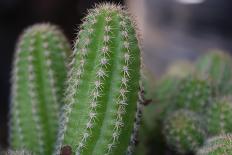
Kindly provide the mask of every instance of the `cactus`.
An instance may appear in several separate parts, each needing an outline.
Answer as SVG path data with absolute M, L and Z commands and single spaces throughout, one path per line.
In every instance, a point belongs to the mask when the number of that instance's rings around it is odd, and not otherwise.
M 176 111 L 168 116 L 164 122 L 164 128 L 163 133 L 165 137 L 167 144 L 171 147 L 178 152 L 182 154 L 192 152 L 194 152 L 196 149 L 198 147 L 203 143 L 205 135 L 205 132 L 203 127 L 201 123 L 202 123 L 200 119 L 196 114 L 190 111 L 181 109 L 181 110 Z
M 98 6 L 94 9 L 90 10 L 83 23 L 80 29 L 73 54 L 73 60 L 69 63 L 72 68 L 68 74 L 64 112 L 61 118 L 60 128 L 56 148 L 54 155 L 63 154 L 67 151 L 70 154 L 94 155 L 111 154 L 120 154 L 131 153 L 130 139 L 134 139 L 133 134 L 131 138 L 132 130 L 136 131 L 138 128 L 137 123 L 134 124 L 135 115 L 140 118 L 140 113 L 136 113 L 136 104 L 139 100 L 140 59 L 140 53 L 133 23 L 128 13 L 119 6 L 112 4 L 103 4 Z
M 212 101 L 212 97 L 214 96 L 214 87 L 209 79 L 204 79 L 193 75 L 191 76 L 186 77 L 180 82 L 181 84 L 178 89 L 177 92 L 181 92 L 179 93 L 178 93 L 174 96 L 175 100 L 175 104 L 176 108 L 185 108 L 191 110 L 195 112 L 200 112 L 200 113 L 204 112 L 205 107 Z
M 232 61 L 231 57 L 227 54 L 222 52 L 223 51 L 213 51 L 206 54 L 197 61 L 196 66 L 198 73 L 200 73 L 213 79 L 214 82 L 218 88 L 218 93 L 219 95 L 223 95 L 230 94 L 232 91 L 232 69 L 231 71 L 232 65 Z
M 25 30 L 19 39 L 14 57 L 12 77 L 12 87 L 11 91 L 12 99 L 11 103 L 10 132 L 10 141 L 12 149 L 26 149 L 42 155 L 47 154 L 51 154 L 56 137 L 58 125 L 58 119 L 63 91 L 64 83 L 66 76 L 65 56 L 71 49 L 65 37 L 57 27 L 49 24 L 37 24 Z
M 225 134 L 217 136 L 208 139 L 203 147 L 198 150 L 197 155 L 231 155 L 232 153 L 232 135 L 230 134 Z
M 215 135 L 223 133 L 231 133 L 232 131 L 232 112 L 231 114 L 232 108 L 232 98 L 230 97 L 225 97 L 221 98 L 215 99 L 215 101 L 208 107 L 207 108 L 205 116 L 207 124 L 207 129 L 209 134 L 211 135 Z

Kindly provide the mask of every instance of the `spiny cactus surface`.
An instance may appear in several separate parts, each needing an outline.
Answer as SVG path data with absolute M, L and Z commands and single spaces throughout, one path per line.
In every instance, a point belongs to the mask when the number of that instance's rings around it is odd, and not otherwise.
M 196 114 L 190 111 L 181 109 L 181 110 L 176 111 L 168 116 L 164 122 L 164 129 L 163 133 L 166 139 L 167 144 L 172 148 L 178 152 L 183 154 L 196 151 L 196 148 L 200 146 L 203 142 L 205 137 L 205 132 L 203 127 L 201 121 Z
M 231 133 L 232 131 L 232 98 L 230 97 L 222 97 L 224 98 L 219 98 L 214 100 L 206 110 L 205 117 L 207 124 L 207 129 L 209 134 L 211 135 L 215 135 L 223 133 Z
M 218 88 L 218 94 L 221 95 L 227 95 L 231 93 L 232 91 L 232 60 L 230 56 L 230 55 L 227 54 L 222 52 L 223 51 L 212 51 L 206 54 L 198 60 L 196 64 L 197 72 L 204 75 L 205 76 L 207 76 L 212 79 Z
M 232 153 L 232 135 L 230 134 L 225 134 L 217 136 L 208 139 L 203 147 L 198 150 L 197 155 L 231 155 Z
M 208 79 L 204 79 L 200 77 L 194 76 L 187 76 L 179 83 L 181 83 L 178 87 L 177 92 L 178 92 L 174 98 L 175 98 L 175 103 L 177 108 L 185 108 L 191 110 L 195 112 L 203 112 L 205 108 L 212 100 L 212 98 L 214 94 L 214 88 L 211 83 Z
M 13 66 L 12 79 L 12 88 L 11 92 L 12 98 L 11 105 L 10 130 L 10 144 L 13 149 L 26 149 L 35 153 L 43 155 L 47 155 L 51 154 L 54 143 L 56 139 L 58 124 L 59 109 L 61 105 L 62 93 L 66 76 L 65 58 L 67 53 L 70 52 L 70 46 L 63 34 L 57 27 L 49 24 L 37 24 L 25 30 L 19 39 L 16 49 Z
M 69 73 L 69 77 L 67 81 L 67 85 L 65 101 L 64 114 L 61 120 L 60 132 L 58 138 L 55 154 L 62 154 L 65 148 L 69 148 L 71 154 L 93 155 L 114 154 L 116 155 L 130 153 L 132 148 L 128 147 L 130 140 L 135 138 L 131 134 L 133 130 L 136 131 L 138 127 L 134 122 L 135 116 L 140 117 L 136 112 L 139 90 L 140 68 L 140 53 L 133 23 L 130 18 L 127 12 L 123 10 L 120 6 L 109 4 L 103 4 L 94 9 L 89 11 L 89 13 L 81 26 L 77 41 L 76 41 L 73 55 L 73 59 L 70 64 L 72 68 Z

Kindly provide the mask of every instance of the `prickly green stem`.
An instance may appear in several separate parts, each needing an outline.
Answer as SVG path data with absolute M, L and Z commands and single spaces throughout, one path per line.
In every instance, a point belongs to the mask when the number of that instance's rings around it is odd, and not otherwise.
M 231 114 L 232 108 L 232 98 L 230 97 L 225 97 L 221 98 L 215 99 L 213 103 L 209 106 L 207 108 L 205 116 L 207 124 L 207 129 L 209 134 L 211 135 L 215 135 L 223 133 L 228 133 L 232 132 L 232 112 Z
M 120 6 L 109 4 L 103 4 L 90 11 L 81 27 L 75 46 L 71 63 L 72 68 L 69 73 L 69 77 L 67 81 L 68 86 L 66 90 L 66 104 L 64 108 L 64 114 L 62 118 L 61 126 L 55 154 L 59 154 L 63 147 L 71 147 L 73 154 L 77 154 L 88 155 L 92 154 L 96 155 L 111 154 L 125 154 L 128 148 L 128 153 L 132 152 L 129 145 L 133 128 L 137 128 L 137 125 L 134 126 L 134 120 L 136 112 L 136 102 L 138 102 L 140 71 L 140 52 L 135 32 L 134 26 L 127 12 L 123 10 Z
M 232 79 L 231 81 L 232 75 L 232 69 L 231 71 L 232 65 L 232 61 L 231 57 L 227 54 L 221 51 L 213 51 L 206 54 L 197 61 L 196 66 L 198 73 L 202 74 L 205 76 L 207 76 L 213 80 L 216 85 L 218 89 L 218 93 L 219 95 L 223 95 L 230 94 L 232 91 Z
M 212 98 L 214 94 L 214 88 L 212 85 L 210 80 L 208 79 L 199 78 L 199 77 L 193 75 L 191 76 L 186 77 L 180 82 L 181 84 L 176 92 L 180 92 L 175 95 L 175 103 L 178 109 L 179 108 L 185 108 L 191 110 L 195 112 L 203 112 L 205 108 L 212 100 Z
M 12 77 L 12 85 L 11 94 L 12 96 L 10 132 L 10 141 L 12 149 L 26 149 L 42 155 L 47 154 L 51 154 L 57 132 L 59 111 L 61 104 L 62 93 L 66 74 L 65 58 L 67 53 L 70 52 L 70 47 L 66 39 L 60 30 L 55 26 L 48 24 L 37 24 L 25 30 L 18 41 L 14 58 Z
M 182 154 L 188 153 L 190 152 L 194 152 L 198 146 L 199 147 L 202 144 L 205 137 L 205 132 L 202 126 L 200 121 L 201 121 L 196 114 L 190 111 L 186 110 L 179 110 L 169 115 L 164 122 L 164 130 L 163 132 L 166 139 L 167 144 L 172 148 L 178 152 Z
M 232 135 L 230 134 L 225 134 L 217 136 L 208 139 L 203 147 L 198 150 L 197 155 L 228 155 L 232 154 Z

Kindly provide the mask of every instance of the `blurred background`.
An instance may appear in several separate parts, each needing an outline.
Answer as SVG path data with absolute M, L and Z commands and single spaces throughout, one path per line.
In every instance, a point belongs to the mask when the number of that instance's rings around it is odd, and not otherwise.
M 232 12 L 232 0 L 142 0 L 111 0 L 109 1 L 127 5 L 131 12 L 136 16 L 141 33 L 144 39 L 144 46 L 143 59 L 146 67 L 152 75 L 159 77 L 168 65 L 172 63 L 174 60 L 186 58 L 186 59 L 193 60 L 203 53 L 211 49 L 221 49 L 228 52 L 232 52 L 232 22 L 231 18 Z M 103 2 L 103 0 L 0 0 L 0 146 L 5 149 L 8 145 L 7 140 L 8 133 L 7 122 L 7 116 L 9 107 L 10 75 L 12 58 L 14 51 L 15 43 L 21 31 L 28 26 L 38 22 L 50 22 L 56 24 L 61 27 L 64 32 L 71 42 L 75 36 L 75 33 L 80 23 L 80 19 L 86 14 L 87 9 L 92 8 L 95 3 Z

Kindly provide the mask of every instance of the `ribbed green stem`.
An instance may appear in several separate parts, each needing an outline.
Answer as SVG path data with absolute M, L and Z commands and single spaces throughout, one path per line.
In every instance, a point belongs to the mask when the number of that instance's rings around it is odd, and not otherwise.
M 140 54 L 134 28 L 129 16 L 121 7 L 109 4 L 104 4 L 90 11 L 81 27 L 75 47 L 71 64 L 72 68 L 69 74 L 69 78 L 67 81 L 68 86 L 66 90 L 66 103 L 62 120 L 58 142 L 55 154 L 59 154 L 60 150 L 65 146 L 70 146 L 74 154 L 92 154 L 96 155 L 109 154 L 125 154 L 127 150 L 134 125 L 134 121 L 136 113 L 136 104 L 138 100 L 140 71 Z
M 10 140 L 11 146 L 15 149 L 26 149 L 42 155 L 50 155 L 52 150 L 56 136 L 58 124 L 59 109 L 61 105 L 62 93 L 66 75 L 65 58 L 70 51 L 70 47 L 66 39 L 57 27 L 47 24 L 38 24 L 26 29 L 20 38 L 15 53 L 12 77 L 12 94 L 11 117 L 11 125 Z

